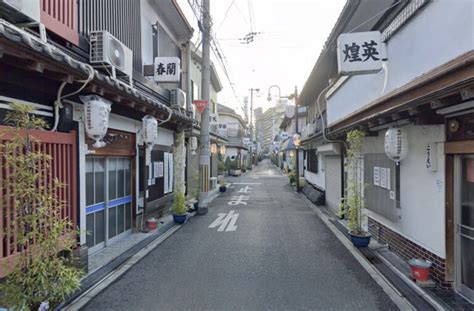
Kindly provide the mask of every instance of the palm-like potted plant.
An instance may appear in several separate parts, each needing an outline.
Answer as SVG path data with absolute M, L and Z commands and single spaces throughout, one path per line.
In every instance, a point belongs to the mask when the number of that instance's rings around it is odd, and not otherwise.
M 362 194 L 365 187 L 362 172 L 362 152 L 363 140 L 365 136 L 365 132 L 358 130 L 352 130 L 347 134 L 347 139 L 349 146 L 347 153 L 347 160 L 346 169 L 348 173 L 347 200 L 347 211 L 349 232 L 353 245 L 357 247 L 367 247 L 370 242 L 371 235 L 362 227 L 363 220 L 362 209 L 365 203 Z
M 178 224 L 182 224 L 186 221 L 187 211 L 186 200 L 184 195 L 179 193 L 174 194 L 174 199 L 172 208 L 173 214 L 173 218 L 174 222 Z
M 226 192 L 227 184 L 225 180 L 226 179 L 221 179 L 219 182 L 219 191 L 222 192 Z

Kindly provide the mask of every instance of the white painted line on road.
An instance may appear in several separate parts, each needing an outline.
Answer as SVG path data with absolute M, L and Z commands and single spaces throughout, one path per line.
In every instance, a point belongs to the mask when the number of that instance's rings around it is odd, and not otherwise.
M 73 311 L 78 310 L 84 307 L 87 303 L 113 283 L 127 271 L 135 264 L 182 227 L 184 226 L 175 226 L 169 230 L 135 254 L 128 260 L 119 267 L 113 271 L 76 299 L 68 305 L 61 310 L 69 310 Z
M 235 182 L 231 184 L 236 185 L 259 185 L 262 183 L 258 183 L 244 182 Z
M 416 310 L 416 309 L 381 273 L 371 265 L 369 261 L 364 257 L 360 253 L 342 233 L 330 222 L 329 218 L 309 201 L 304 195 L 300 194 L 303 200 L 317 215 L 354 257 L 375 281 L 401 310 Z
M 237 228 L 236 223 L 239 216 L 239 214 L 234 214 L 232 218 L 229 223 L 228 228 L 227 226 L 226 232 L 231 232 L 236 231 Z
M 237 227 L 235 224 L 239 216 L 239 214 L 234 212 L 234 210 L 232 210 L 228 213 L 219 213 L 217 219 L 209 225 L 208 229 L 209 228 L 213 228 L 220 227 L 216 230 L 219 232 L 231 232 L 236 231 Z

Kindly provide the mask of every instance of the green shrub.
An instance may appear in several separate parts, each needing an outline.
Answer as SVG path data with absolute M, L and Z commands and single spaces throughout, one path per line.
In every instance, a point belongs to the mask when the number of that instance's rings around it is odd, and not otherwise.
M 186 201 L 185 196 L 181 194 L 175 194 L 174 197 L 173 205 L 172 209 L 174 214 L 177 215 L 182 215 L 186 214 L 187 210 Z
M 16 216 L 13 221 L 12 226 L 5 229 L 15 233 L 17 238 L 10 247 L 20 250 L 20 255 L 13 270 L 5 279 L 4 283 L 0 284 L 0 291 L 3 302 L 17 310 L 37 310 L 41 303 L 48 301 L 52 308 L 74 292 L 80 285 L 80 279 L 83 274 L 79 269 L 72 266 L 69 259 L 58 254 L 62 253 L 70 253 L 76 244 L 76 232 L 71 221 L 60 216 L 66 203 L 61 201 L 57 194 L 64 188 L 57 178 L 51 183 L 42 183 L 49 171 L 52 158 L 41 151 L 34 150 L 33 145 L 37 143 L 32 130 L 46 127 L 46 123 L 42 120 L 31 115 L 33 110 L 30 106 L 21 104 L 11 104 L 12 111 L 7 114 L 6 120 L 8 124 L 13 126 L 9 131 L 13 139 L 0 144 L 5 163 L 0 169 L 10 170 L 16 172 L 3 180 L 15 188 L 7 195 L 0 198 L 2 209 L 0 213 L 5 215 L 6 200 L 15 202 L 13 212 Z

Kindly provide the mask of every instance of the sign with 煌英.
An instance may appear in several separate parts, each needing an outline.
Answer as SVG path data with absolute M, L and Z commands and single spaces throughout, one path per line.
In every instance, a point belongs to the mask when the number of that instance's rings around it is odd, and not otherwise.
M 179 82 L 180 80 L 181 69 L 180 66 L 180 59 L 177 57 L 156 57 L 154 61 L 154 82 Z
M 377 31 L 372 31 L 370 32 L 346 33 L 339 35 L 337 42 L 337 56 L 339 73 L 345 75 L 352 75 L 379 72 L 382 68 L 382 60 L 386 60 L 386 52 L 385 43 L 382 42 L 381 33 Z

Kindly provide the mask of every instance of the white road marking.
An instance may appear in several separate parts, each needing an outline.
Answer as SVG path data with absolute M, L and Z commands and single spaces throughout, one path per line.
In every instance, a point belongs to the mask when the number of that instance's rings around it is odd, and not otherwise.
M 238 185 L 259 185 L 262 183 L 258 183 L 242 182 L 235 182 L 231 184 Z
M 216 230 L 219 232 L 223 232 L 224 230 L 227 232 L 231 232 L 236 231 L 237 227 L 235 224 L 239 216 L 239 214 L 234 212 L 234 210 L 232 210 L 227 214 L 223 213 L 219 213 L 217 218 L 210 226 L 209 224 L 209 228 L 213 228 L 220 227 Z
M 252 192 L 250 190 L 253 188 L 250 188 L 248 185 L 242 188 L 237 192 L 241 193 L 248 193 Z
M 236 231 L 237 227 L 236 225 L 235 225 L 239 216 L 239 214 L 234 214 L 231 219 L 228 226 L 227 227 L 226 232 L 231 232 Z
M 228 205 L 238 205 L 242 204 L 243 205 L 247 205 L 247 202 L 243 202 L 248 200 L 251 198 L 248 196 L 240 195 L 238 196 L 233 196 L 230 202 L 228 202 Z

